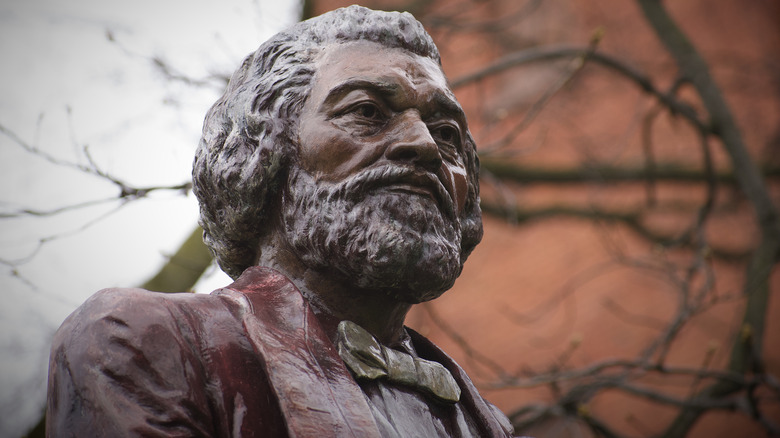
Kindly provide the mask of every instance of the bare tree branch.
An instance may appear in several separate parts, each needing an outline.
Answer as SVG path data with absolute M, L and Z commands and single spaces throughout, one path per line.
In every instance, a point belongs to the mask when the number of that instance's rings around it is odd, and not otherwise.
M 703 131 L 708 131 L 708 125 L 701 120 L 692 107 L 660 91 L 647 76 L 613 57 L 597 51 L 590 53 L 589 48 L 568 46 L 550 46 L 527 49 L 508 55 L 485 68 L 451 81 L 451 88 L 456 89 L 481 80 L 517 66 L 530 63 L 566 58 L 586 56 L 588 61 L 592 61 L 622 75 L 637 84 L 645 92 L 657 98 L 659 102 L 670 109 L 672 113 L 681 115 L 699 129 Z
M 100 168 L 90 155 L 89 150 L 86 146 L 81 150 L 87 160 L 88 165 L 73 162 L 60 159 L 43 151 L 33 144 L 26 142 L 13 131 L 0 123 L 0 132 L 6 136 L 15 144 L 31 154 L 57 166 L 69 168 L 94 176 L 112 183 L 119 189 L 119 194 L 115 197 L 91 200 L 45 210 L 24 208 L 14 211 L 0 212 L 0 219 L 7 218 L 14 218 L 22 216 L 51 216 L 70 211 L 121 200 L 125 202 L 145 198 L 151 193 L 157 191 L 175 191 L 185 193 L 191 189 L 191 181 L 179 184 L 166 186 L 157 186 L 135 187 L 111 175 Z
M 512 143 L 517 136 L 525 130 L 538 115 L 553 97 L 565 86 L 572 81 L 575 76 L 582 70 L 588 59 L 595 51 L 603 36 L 604 30 L 600 27 L 593 34 L 587 51 L 574 58 L 570 63 L 566 70 L 543 94 L 531 107 L 524 115 L 522 119 L 500 140 L 483 148 L 480 152 L 481 155 L 488 155 L 508 146 Z
M 422 306 L 433 323 L 444 332 L 462 348 L 469 358 L 473 360 L 480 365 L 489 369 L 497 375 L 502 376 L 508 375 L 507 371 L 499 364 L 470 346 L 470 344 L 453 328 L 441 318 L 430 303 L 424 303 Z
M 524 166 L 504 160 L 496 160 L 489 157 L 483 157 L 480 162 L 482 169 L 490 172 L 494 177 L 503 180 L 525 184 L 567 184 L 590 183 L 644 183 L 651 175 L 646 167 L 597 165 L 590 165 L 577 168 L 542 168 L 538 166 Z M 672 163 L 659 163 L 655 162 L 652 173 L 652 179 L 657 182 L 699 183 L 738 184 L 734 173 L 723 171 L 703 171 L 686 167 Z M 765 178 L 780 182 L 780 168 L 768 168 L 761 172 Z

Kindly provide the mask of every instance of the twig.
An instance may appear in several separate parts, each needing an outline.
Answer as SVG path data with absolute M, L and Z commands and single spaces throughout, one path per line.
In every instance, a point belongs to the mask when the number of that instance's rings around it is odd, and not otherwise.
M 497 178 L 525 184 L 553 184 L 604 183 L 641 183 L 646 181 L 649 175 L 646 167 L 630 166 L 590 165 L 579 167 L 545 168 L 525 166 L 502 160 L 497 160 L 491 157 L 481 157 L 481 167 L 493 173 Z M 683 167 L 670 163 L 660 163 L 656 162 L 653 169 L 653 179 L 657 182 L 669 182 L 698 184 L 702 183 L 737 184 L 734 173 L 730 172 L 705 171 Z M 780 181 L 780 168 L 766 168 L 762 173 L 762 177 L 776 181 Z
M 586 51 L 577 56 L 570 64 L 565 72 L 545 92 L 531 107 L 524 115 L 520 122 L 515 125 L 504 137 L 503 139 L 481 149 L 481 155 L 488 155 L 501 149 L 511 144 L 518 135 L 526 129 L 555 95 L 565 86 L 572 81 L 576 74 L 582 70 L 590 56 L 594 53 L 603 36 L 604 30 L 600 28 L 593 33 L 589 46 Z
M 126 183 L 104 171 L 99 167 L 92 157 L 87 146 L 81 150 L 87 160 L 88 166 L 60 159 L 43 151 L 36 146 L 25 141 L 14 132 L 0 123 L 0 133 L 4 134 L 15 144 L 31 154 L 55 165 L 74 169 L 92 175 L 110 182 L 119 188 L 118 196 L 110 198 L 91 200 L 65 206 L 44 210 L 29 209 L 23 208 L 13 212 L 0 212 L 0 219 L 13 218 L 27 215 L 36 216 L 52 216 L 65 212 L 111 202 L 117 199 L 127 201 L 143 198 L 156 191 L 173 191 L 186 192 L 191 189 L 191 181 L 175 185 L 161 186 L 135 187 Z
M 588 53 L 588 48 L 572 46 L 548 46 L 522 50 L 506 56 L 493 64 L 476 72 L 463 76 L 451 82 L 451 87 L 455 89 L 483 79 L 519 65 L 562 58 L 578 57 Z M 701 121 L 692 107 L 671 97 L 659 90 L 647 76 L 615 58 L 597 51 L 589 54 L 587 59 L 597 63 L 635 82 L 642 90 L 655 97 L 674 114 L 680 114 L 700 130 L 708 131 L 708 125 Z
M 647 203 L 648 207 L 653 207 L 656 203 L 656 163 L 653 149 L 652 134 L 652 126 L 657 117 L 660 113 L 660 106 L 656 106 L 647 113 L 643 119 L 641 132 L 642 148 L 645 160 L 646 184 L 646 189 Z
M 447 16 L 438 16 L 428 17 L 423 20 L 427 27 L 433 28 L 446 27 L 454 31 L 463 32 L 489 32 L 494 33 L 511 26 L 516 25 L 531 14 L 539 7 L 543 0 L 532 0 L 525 3 L 515 11 L 497 18 L 483 21 L 474 21 L 458 20 L 454 18 L 456 15 L 473 8 L 473 3 L 469 3 L 460 7 L 453 5 L 447 9 L 454 11 L 454 14 Z
M 497 311 L 501 312 L 516 324 L 525 325 L 534 323 L 556 308 L 559 304 L 575 293 L 577 289 L 583 286 L 588 282 L 594 280 L 619 267 L 612 261 L 609 261 L 591 266 L 571 276 L 565 284 L 561 287 L 552 296 L 533 308 L 523 312 L 512 311 L 510 306 L 504 305 L 498 307 Z
M 83 231 L 119 211 L 128 202 L 120 202 L 115 208 L 92 219 L 72 230 L 60 233 L 50 235 L 40 238 L 37 243 L 35 248 L 29 253 L 23 257 L 12 260 L 2 259 L 0 263 L 14 268 L 27 263 L 33 259 L 45 245 L 52 241 L 73 235 Z
M 629 324 L 640 326 L 656 330 L 662 330 L 665 326 L 665 322 L 645 314 L 639 314 L 631 312 L 622 307 L 614 300 L 610 298 L 606 298 L 601 302 L 607 310 L 620 319 Z
M 486 367 L 501 378 L 509 375 L 504 368 L 490 358 L 474 349 L 459 333 L 441 318 L 430 303 L 425 303 L 421 305 L 433 323 L 438 327 L 463 350 L 466 355 L 480 364 Z

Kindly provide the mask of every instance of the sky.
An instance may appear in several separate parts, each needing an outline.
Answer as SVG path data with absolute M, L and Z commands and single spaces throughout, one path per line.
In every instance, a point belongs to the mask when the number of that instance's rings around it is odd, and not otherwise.
M 3 0 L 0 4 L 0 172 L 0 402 L 0 438 L 19 436 L 36 422 L 45 404 L 46 371 L 51 337 L 64 318 L 93 293 L 104 287 L 135 287 L 152 276 L 197 224 L 197 203 L 193 195 L 164 190 L 145 199 L 124 203 L 117 201 L 118 187 L 108 180 L 73 168 L 72 164 L 96 168 L 102 172 L 136 187 L 177 185 L 189 181 L 193 155 L 207 108 L 218 98 L 224 83 L 214 77 L 230 75 L 248 53 L 277 31 L 295 21 L 299 13 L 297 0 L 226 0 L 221 2 L 184 0 L 82 0 L 63 2 L 52 0 Z M 24 209 L 44 212 L 105 199 L 110 201 L 46 216 L 19 215 Z M 228 282 L 221 273 L 199 283 L 197 290 L 203 293 Z M 154 60 L 162 59 L 172 75 L 166 75 Z M 37 154 L 26 150 L 20 143 L 41 151 Z

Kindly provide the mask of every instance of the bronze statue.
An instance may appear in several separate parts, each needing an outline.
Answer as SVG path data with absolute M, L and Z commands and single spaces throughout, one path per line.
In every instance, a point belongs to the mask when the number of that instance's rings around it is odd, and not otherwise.
M 409 13 L 379 12 L 352 5 L 303 22 L 273 37 L 247 58 L 233 76 L 226 91 L 208 113 L 194 163 L 194 190 L 200 202 L 204 238 L 220 265 L 236 282 L 209 295 L 154 293 L 138 289 L 106 289 L 93 296 L 66 320 L 54 338 L 50 364 L 47 424 L 49 436 L 270 437 L 372 437 L 511 436 L 511 426 L 505 416 L 482 398 L 461 368 L 427 339 L 402 325 L 410 306 L 437 297 L 451 287 L 482 234 L 476 151 L 462 110 L 446 83 L 436 46 L 420 24 Z

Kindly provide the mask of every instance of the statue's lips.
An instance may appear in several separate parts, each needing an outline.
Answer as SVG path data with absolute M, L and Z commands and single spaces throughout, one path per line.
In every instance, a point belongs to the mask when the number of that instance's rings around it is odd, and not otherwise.
M 411 173 L 397 177 L 378 186 L 389 191 L 394 191 L 427 197 L 435 201 L 446 214 L 454 214 L 453 203 L 449 194 L 436 176 L 427 174 Z
M 424 187 L 403 183 L 397 184 L 392 184 L 385 187 L 385 189 L 392 191 L 397 191 L 420 195 L 429 197 L 438 203 L 438 199 L 434 192 L 433 188 L 428 187 Z

